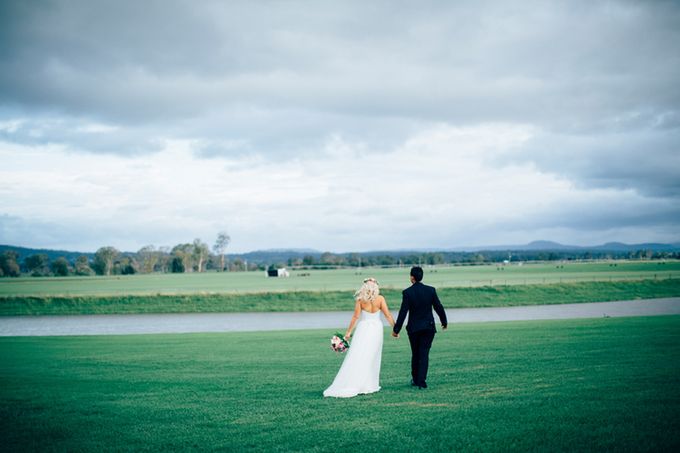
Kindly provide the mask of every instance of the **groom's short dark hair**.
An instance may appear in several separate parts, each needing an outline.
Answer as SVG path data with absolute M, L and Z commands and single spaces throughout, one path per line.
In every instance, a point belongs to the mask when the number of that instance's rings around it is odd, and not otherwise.
M 414 277 L 417 283 L 418 282 L 422 281 L 424 272 L 422 268 L 419 266 L 413 266 L 410 271 L 410 275 Z

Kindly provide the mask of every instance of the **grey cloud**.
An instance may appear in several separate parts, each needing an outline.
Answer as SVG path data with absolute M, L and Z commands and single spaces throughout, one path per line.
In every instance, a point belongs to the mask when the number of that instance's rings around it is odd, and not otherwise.
M 680 129 L 647 128 L 629 131 L 603 131 L 598 134 L 540 134 L 520 149 L 502 156 L 497 160 L 502 166 L 514 162 L 532 162 L 542 171 L 556 174 L 569 179 L 582 187 L 633 189 L 648 197 L 664 197 L 677 198 L 680 194 Z
M 0 129 L 0 140 L 28 144 L 58 143 L 80 152 L 129 154 L 157 152 L 163 139 L 191 139 L 198 156 L 209 157 L 257 153 L 269 159 L 285 159 L 317 153 L 335 135 L 369 153 L 395 149 L 410 137 L 438 123 L 457 126 L 496 122 L 533 125 L 538 134 L 520 149 L 508 151 L 488 164 L 501 166 L 528 162 L 586 188 L 632 189 L 645 197 L 644 215 L 627 215 L 598 206 L 580 206 L 551 214 L 547 225 L 569 224 L 576 228 L 613 228 L 617 225 L 660 226 L 678 223 L 677 211 L 656 202 L 677 203 L 680 184 L 680 6 L 676 1 L 522 1 L 403 2 L 201 1 L 77 1 L 48 0 L 37 2 L 5 0 L 0 5 L 0 121 L 26 119 L 16 130 Z M 82 129 L 86 124 L 106 124 L 113 129 L 95 133 Z M 592 208 L 592 216 L 579 214 Z
M 101 125 L 77 118 L 47 116 L 20 119 L 11 127 L 0 129 L 0 141 L 12 142 L 27 145 L 42 145 L 53 144 L 62 145 L 73 151 L 105 153 L 111 154 L 132 155 L 158 151 L 163 147 L 160 135 L 152 133 L 148 130 L 125 128 L 119 129 L 113 126 Z
M 0 214 L 0 243 L 11 245 L 31 247 L 63 249 L 87 252 L 92 252 L 102 245 L 101 240 L 110 240 L 114 241 L 121 238 L 107 238 L 98 231 L 85 224 L 78 224 L 74 223 L 68 225 L 34 219 L 23 218 L 6 214 Z
M 610 230 L 623 227 L 628 227 L 656 229 L 662 227 L 670 230 L 680 222 L 680 207 L 671 202 L 665 201 L 629 203 L 621 202 L 615 203 L 599 201 L 548 207 L 528 221 L 516 222 L 516 227 L 533 228 L 568 228 L 578 231 L 593 231 Z
M 19 246 L 49 248 L 87 252 L 94 252 L 100 247 L 107 245 L 112 245 L 124 251 L 135 251 L 147 244 L 164 245 L 174 245 L 178 243 L 189 242 L 197 236 L 210 240 L 215 230 L 211 229 L 208 233 L 204 231 L 188 231 L 171 223 L 163 224 L 151 223 L 128 225 L 123 222 L 116 225 L 108 223 L 99 219 L 83 220 L 73 219 L 67 222 L 54 222 L 11 215 L 0 213 L 0 244 L 6 244 Z
M 44 222 L 30 222 L 18 217 L 5 214 L 0 214 L 0 243 L 7 244 L 20 245 L 19 246 L 32 244 L 36 237 L 40 237 L 45 245 L 59 244 L 60 237 L 65 233 L 62 227 Z M 32 243 L 23 242 L 28 240 Z
M 2 99 L 23 105 L 59 108 L 76 115 L 98 114 L 116 122 L 159 121 L 197 116 L 226 105 L 276 110 L 305 110 L 343 115 L 356 114 L 455 122 L 514 121 L 577 126 L 646 107 L 661 111 L 676 111 L 680 97 L 676 81 L 680 76 L 676 46 L 680 40 L 680 9 L 669 3 L 522 2 L 521 6 L 486 2 L 427 3 L 413 7 L 383 3 L 326 4 L 315 8 L 300 2 L 231 3 L 149 2 L 141 10 L 136 3 L 76 2 L 52 2 L 38 6 L 9 2 L 3 14 L 3 41 L 10 43 L 2 58 L 3 72 L 0 85 Z
M 680 207 L 671 200 L 658 199 L 653 201 L 641 200 L 636 202 L 624 201 L 617 198 L 611 201 L 599 200 L 594 201 L 586 200 L 567 202 L 561 201 L 552 205 L 537 207 L 533 214 L 519 218 L 503 220 L 502 226 L 495 222 L 489 225 L 477 225 L 473 228 L 464 228 L 456 234 L 456 245 L 473 245 L 514 244 L 525 243 L 542 238 L 558 238 L 559 242 L 578 245 L 594 245 L 610 241 L 614 238 L 619 241 L 631 243 L 642 242 L 641 238 L 654 242 L 670 243 L 677 241 L 677 226 L 680 222 Z M 451 239 L 441 232 L 433 231 L 428 245 L 435 244 L 445 247 L 451 244 Z
M 181 136 L 193 138 L 205 143 L 200 147 L 199 155 L 216 156 L 225 156 L 253 152 L 275 159 L 279 158 L 302 157 L 319 153 L 330 139 L 337 136 L 347 142 L 370 147 L 370 152 L 381 152 L 392 150 L 427 124 L 405 118 L 389 118 L 360 115 L 344 115 L 295 109 L 270 110 L 250 109 L 232 109 L 211 113 L 200 118 L 183 121 L 176 130 Z

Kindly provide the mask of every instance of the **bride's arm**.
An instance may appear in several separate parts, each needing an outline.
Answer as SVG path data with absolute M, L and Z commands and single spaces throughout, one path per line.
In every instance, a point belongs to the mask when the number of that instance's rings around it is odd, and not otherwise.
M 390 323 L 391 327 L 394 327 L 395 323 L 395 322 L 389 309 L 386 302 L 386 298 L 385 300 L 384 296 L 381 305 L 381 310 L 385 317 L 388 321 Z
M 359 301 L 357 300 L 355 304 L 355 307 L 352 319 L 351 320 L 348 328 L 345 334 L 345 339 L 349 339 L 351 337 L 352 331 L 356 323 L 360 316 L 361 312 L 361 305 Z

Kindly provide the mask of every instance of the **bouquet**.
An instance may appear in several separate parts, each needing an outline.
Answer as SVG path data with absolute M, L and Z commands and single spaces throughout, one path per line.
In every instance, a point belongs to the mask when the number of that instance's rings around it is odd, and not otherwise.
M 341 333 L 335 333 L 331 339 L 331 349 L 338 353 L 342 353 L 346 352 L 349 348 L 349 344 L 348 342 Z

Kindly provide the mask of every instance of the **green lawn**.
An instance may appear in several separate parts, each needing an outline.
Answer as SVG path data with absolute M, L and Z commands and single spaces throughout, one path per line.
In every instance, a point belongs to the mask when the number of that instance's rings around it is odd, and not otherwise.
M 453 325 L 435 339 L 428 390 L 420 391 L 409 387 L 408 339 L 385 339 L 380 393 L 345 400 L 325 399 L 320 395 L 332 379 L 342 359 L 328 349 L 329 331 L 307 331 L 258 333 L 29 338 L 0 338 L 0 434 L 4 451 L 158 451 L 171 450 L 332 451 L 678 451 L 680 443 L 680 316 Z
M 330 270 L 292 271 L 290 278 L 266 278 L 264 272 L 201 273 L 181 274 L 158 274 L 103 277 L 29 277 L 0 279 L 0 296 L 110 296 L 129 295 L 241 293 L 316 291 L 349 291 L 358 289 L 363 278 L 370 276 L 377 277 L 384 289 L 400 289 L 409 284 L 408 274 L 409 268 L 366 268 Z M 538 284 L 573 282 L 680 278 L 680 261 L 654 262 L 619 261 L 620 262 L 533 264 L 501 266 L 494 265 L 472 266 L 439 266 L 425 269 L 425 282 L 438 287 L 464 287 Z
M 345 291 L 249 293 L 237 294 L 148 295 L 93 296 L 34 296 L 0 297 L 0 316 L 17 315 L 117 314 L 148 313 L 227 312 L 287 312 L 310 311 L 350 311 L 354 304 L 352 290 Z M 657 298 L 680 296 L 680 278 L 656 280 L 568 283 L 541 285 L 514 285 L 491 287 L 463 287 L 455 288 L 439 287 L 438 293 L 446 308 L 507 306 L 573 303 Z M 391 309 L 397 310 L 401 301 L 401 291 L 393 289 L 382 290 Z

